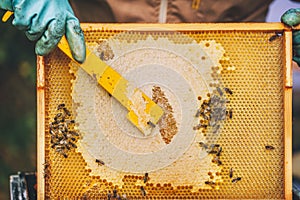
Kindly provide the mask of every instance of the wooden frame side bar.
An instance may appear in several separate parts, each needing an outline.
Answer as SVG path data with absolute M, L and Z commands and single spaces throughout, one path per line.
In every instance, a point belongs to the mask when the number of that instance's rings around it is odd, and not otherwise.
M 285 45 L 284 47 L 285 51 L 285 78 L 284 99 L 284 171 L 285 193 L 285 199 L 292 199 L 292 31 L 285 31 L 284 33 Z
M 45 195 L 45 185 L 44 174 L 45 150 L 45 117 L 45 85 L 44 64 L 44 58 L 38 55 L 37 60 L 37 199 L 44 199 Z

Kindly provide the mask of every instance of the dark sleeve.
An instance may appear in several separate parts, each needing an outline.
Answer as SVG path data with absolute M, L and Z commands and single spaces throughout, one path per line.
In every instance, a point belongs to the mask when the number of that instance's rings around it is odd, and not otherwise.
M 300 2 L 300 0 L 292 0 L 290 1 L 296 2 Z
M 81 21 L 79 22 L 94 23 L 100 22 L 105 23 L 111 23 L 116 22 L 115 18 L 113 14 L 112 10 L 105 0 L 71 0 L 69 1 L 73 9 L 76 16 Z

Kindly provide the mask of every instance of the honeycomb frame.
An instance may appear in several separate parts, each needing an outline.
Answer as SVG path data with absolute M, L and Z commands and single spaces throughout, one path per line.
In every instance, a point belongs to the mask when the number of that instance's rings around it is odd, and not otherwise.
M 166 29 L 186 34 L 198 41 L 204 39 L 215 39 L 224 42 L 224 38 L 230 41 L 225 47 L 229 48 L 232 36 L 234 41 L 244 42 L 251 45 L 251 35 L 266 43 L 270 42 L 272 36 L 278 32 L 282 35 L 279 39 L 275 38 L 267 47 L 274 45 L 276 50 L 268 49 L 272 51 L 277 51 L 276 55 L 281 55 L 281 58 L 276 58 L 280 64 L 278 71 L 281 75 L 274 76 L 270 82 L 278 87 L 274 89 L 281 94 L 276 101 L 280 103 L 272 105 L 278 109 L 282 117 L 274 118 L 282 130 L 281 134 L 273 136 L 278 143 L 274 146 L 279 147 L 277 156 L 270 156 L 278 163 L 275 167 L 267 164 L 274 162 L 269 160 L 263 164 L 250 164 L 263 161 L 259 158 L 252 158 L 242 159 L 245 169 L 257 166 L 259 167 L 251 173 L 260 173 L 252 176 L 260 180 L 252 184 L 248 183 L 240 187 L 235 185 L 227 186 L 223 189 L 215 190 L 200 189 L 196 192 L 191 192 L 191 185 L 174 187 L 169 183 L 165 183 L 145 186 L 151 192 L 145 196 L 138 196 L 134 193 L 142 193 L 133 185 L 127 186 L 132 193 L 132 197 L 128 196 L 128 199 L 198 199 L 202 198 L 209 199 L 234 199 L 255 198 L 266 199 L 270 198 L 277 199 L 292 199 L 291 150 L 291 130 L 292 120 L 291 115 L 292 111 L 291 98 L 292 92 L 291 47 L 291 30 L 280 23 L 232 23 L 224 24 L 216 23 L 212 24 L 207 24 L 93 24 L 81 24 L 88 42 L 96 38 L 99 31 L 102 37 L 106 39 L 118 33 L 126 31 L 135 31 L 166 32 Z M 66 168 L 63 175 L 52 177 L 47 175 L 48 171 L 55 173 L 58 169 L 47 164 L 50 162 L 63 162 L 63 157 L 56 158 L 49 145 L 49 137 L 47 132 L 56 107 L 52 103 L 53 99 L 71 98 L 63 91 L 70 91 L 70 84 L 55 83 L 56 79 L 49 79 L 54 72 L 50 70 L 54 62 L 69 64 L 71 60 L 57 50 L 45 57 L 37 57 L 37 89 L 38 149 L 37 162 L 38 186 L 38 199 L 107 199 L 107 194 L 95 194 L 100 189 L 86 186 L 101 182 L 100 186 L 107 187 L 109 191 L 113 191 L 112 183 L 98 176 L 89 176 L 91 170 L 87 168 L 81 155 L 72 150 L 69 156 L 73 159 L 72 165 L 77 166 L 78 168 L 70 166 L 70 173 Z M 230 139 L 234 141 L 241 139 L 241 144 L 237 144 L 233 156 L 244 156 L 237 149 L 244 147 L 248 140 L 256 141 L 254 135 L 244 138 L 239 134 Z M 253 75 L 245 74 L 235 81 L 226 83 L 226 81 L 234 79 L 233 74 L 224 72 L 225 83 L 229 86 L 241 83 L 242 79 L 249 75 L 249 81 L 257 80 Z M 227 52 L 233 60 L 248 51 L 239 46 L 240 51 L 231 56 L 234 47 Z M 141 180 L 144 176 L 133 174 L 122 177 L 124 180 L 129 179 L 129 183 L 133 180 Z M 256 120 L 250 121 L 262 127 L 255 113 L 249 113 L 241 108 L 240 112 L 248 116 L 253 115 Z M 263 174 L 262 165 L 277 172 L 275 176 Z M 227 176 L 228 171 L 232 166 L 236 171 L 237 165 L 224 166 L 221 176 Z M 250 107 L 252 102 L 245 98 L 240 97 L 232 100 L 242 101 Z M 86 182 L 80 182 L 77 177 L 73 177 L 75 172 L 81 178 L 87 175 Z M 243 87 L 239 93 L 243 95 L 248 95 L 247 87 Z M 65 188 L 67 195 L 56 192 L 58 188 Z M 275 181 L 274 177 L 279 178 L 277 186 L 270 184 Z M 255 64 L 263 66 L 267 64 L 258 60 Z M 247 172 L 245 177 L 249 182 L 253 181 Z M 57 91 L 64 93 L 62 97 L 56 96 Z M 235 128 L 228 128 L 227 132 L 234 131 L 239 131 Z M 263 113 L 267 111 L 259 108 L 257 112 Z M 255 146 L 250 152 L 255 151 L 260 148 Z M 60 176 L 66 176 L 68 181 L 64 183 L 64 179 Z M 259 95 L 259 90 L 255 90 L 254 96 Z M 247 129 L 247 125 L 241 123 L 240 126 Z M 260 131 L 254 125 L 252 131 Z M 84 192 L 79 192 L 83 187 L 88 189 Z M 67 66 L 63 73 L 69 73 Z M 268 74 L 263 78 L 268 78 L 273 75 Z M 255 57 L 260 55 L 249 55 L 250 58 Z M 252 189 L 260 184 L 261 188 Z M 268 99 L 264 104 L 271 104 Z M 265 119 L 271 116 L 265 114 Z M 71 103 L 65 106 L 72 107 Z M 78 165 L 76 160 L 81 160 Z M 269 133 L 264 137 L 270 137 Z M 228 181 L 228 177 L 223 180 Z M 277 190 L 277 194 L 272 194 Z

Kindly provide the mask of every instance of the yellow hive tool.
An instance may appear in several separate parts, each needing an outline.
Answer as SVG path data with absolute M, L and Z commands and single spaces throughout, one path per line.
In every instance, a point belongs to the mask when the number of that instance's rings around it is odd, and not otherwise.
M 154 102 L 145 94 L 139 89 L 134 87 L 130 82 L 125 79 L 117 72 L 109 66 L 87 48 L 86 51 L 86 61 L 82 64 L 77 63 L 73 58 L 67 41 L 64 36 L 59 43 L 58 46 L 65 54 L 75 62 L 90 75 L 95 78 L 100 85 L 116 99 L 124 106 L 126 107 L 129 112 L 127 118 L 145 135 L 149 135 L 152 129 L 157 123 L 163 114 L 164 113 L 161 107 Z M 5 22 L 13 13 L 9 11 L 5 13 L 5 14 L 1 20 Z
M 123 105 L 127 108 L 129 112 L 127 118 L 141 131 L 146 135 L 150 134 L 152 129 L 164 113 L 161 107 L 154 102 L 145 94 L 140 90 L 132 85 L 117 72 L 109 66 L 87 48 L 86 51 L 86 61 L 82 64 L 77 63 L 83 69 L 90 75 L 95 78 L 100 85 Z M 69 46 L 65 37 L 63 37 L 59 43 L 58 46 L 65 54 L 73 60 Z

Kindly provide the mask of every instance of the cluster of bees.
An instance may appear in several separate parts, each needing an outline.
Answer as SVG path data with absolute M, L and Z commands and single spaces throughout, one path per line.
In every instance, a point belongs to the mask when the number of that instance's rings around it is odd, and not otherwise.
M 200 107 L 196 112 L 195 117 L 199 118 L 199 124 L 193 127 L 193 130 L 202 130 L 202 132 L 205 132 L 208 127 L 212 127 L 212 133 L 216 134 L 219 131 L 221 122 L 226 119 L 226 115 L 227 116 L 231 119 L 232 119 L 233 115 L 232 109 L 226 110 L 226 103 L 229 103 L 229 100 L 227 100 L 225 95 L 223 94 L 225 93 L 232 96 L 233 92 L 228 88 L 223 88 L 217 87 L 215 91 L 211 94 L 208 94 L 208 99 L 204 100 L 203 101 Z M 200 100 L 203 98 L 199 95 L 198 100 Z
M 60 104 L 56 107 L 58 112 L 53 119 L 49 126 L 49 132 L 51 136 L 51 148 L 55 149 L 55 151 L 62 155 L 62 156 L 66 158 L 68 157 L 68 153 L 67 152 L 73 148 L 77 148 L 76 144 L 75 144 L 79 136 L 79 134 L 73 130 L 71 130 L 71 127 L 73 127 L 75 123 L 75 121 L 71 119 L 69 119 L 71 115 L 70 111 L 65 107 L 65 104 Z
M 233 168 L 230 168 L 229 171 L 229 178 L 230 178 L 232 183 L 236 183 L 240 181 L 241 181 L 242 178 L 238 176 L 237 177 L 233 177 L 233 172 L 234 172 Z M 206 181 L 205 180 L 205 184 L 211 186 L 213 188 L 215 188 L 217 185 L 217 183 L 213 181 L 208 181 L 210 180 Z M 208 173 L 211 174 L 211 172 Z
M 221 126 L 222 121 L 223 121 L 227 118 L 232 119 L 233 115 L 232 109 L 227 109 L 226 104 L 230 102 L 226 97 L 228 95 L 232 95 L 233 93 L 231 89 L 224 87 L 225 88 L 216 87 L 212 94 L 208 94 L 208 99 L 202 101 L 200 108 L 199 108 L 194 116 L 200 118 L 199 124 L 193 127 L 194 130 L 199 130 L 201 129 L 204 134 L 209 126 L 213 134 L 217 134 Z M 223 164 L 220 158 L 222 150 L 222 147 L 218 144 L 207 144 L 203 142 L 199 142 L 200 147 L 204 149 L 208 154 L 212 155 L 212 163 L 216 164 L 219 166 Z M 216 182 L 209 180 L 204 183 L 214 188 L 216 187 Z M 240 180 L 240 177 L 238 177 L 234 179 L 233 178 L 232 182 L 236 182 Z M 198 100 L 201 100 L 202 98 L 198 96 Z
M 117 189 L 113 189 L 113 193 L 112 194 L 109 190 L 107 194 L 107 199 L 110 200 L 127 200 L 126 194 L 120 195 L 118 193 Z
M 222 150 L 222 147 L 218 144 L 213 144 L 209 145 L 203 142 L 199 142 L 200 147 L 201 147 L 209 154 L 213 155 L 213 157 L 212 162 L 218 165 L 222 165 L 222 161 L 220 159 L 221 154 Z

